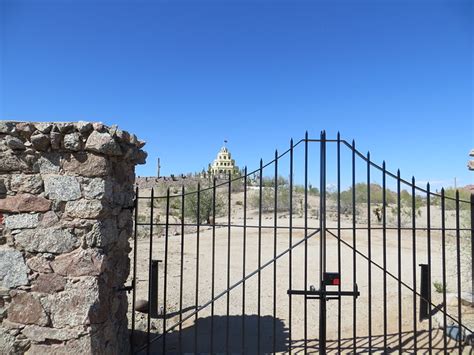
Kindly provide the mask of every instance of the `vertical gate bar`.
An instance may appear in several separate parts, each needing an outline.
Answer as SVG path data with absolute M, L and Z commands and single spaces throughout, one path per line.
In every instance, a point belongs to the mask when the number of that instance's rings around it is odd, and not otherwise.
M 387 202 L 386 197 L 386 164 L 384 160 L 382 165 L 383 169 L 383 189 L 382 193 L 383 193 L 382 199 L 383 203 L 382 212 L 383 224 L 382 228 L 383 236 L 383 294 L 384 292 L 383 299 L 383 310 L 384 314 L 383 325 L 383 337 L 384 351 L 388 350 L 387 349 L 387 273 L 387 266 L 386 243 L 386 206 Z
M 456 201 L 456 247 L 457 269 L 457 286 L 458 300 L 457 304 L 458 310 L 457 308 L 458 314 L 458 335 L 459 333 L 458 346 L 459 354 L 461 355 L 463 347 L 462 335 L 463 331 L 462 327 L 461 308 L 461 272 L 460 243 L 460 214 L 459 207 L 460 209 L 459 202 L 459 190 L 456 190 L 456 197 L 455 195 Z
M 214 175 L 213 179 L 212 198 L 212 240 L 211 271 L 211 299 L 214 299 L 215 295 L 215 250 L 216 228 L 216 178 Z M 214 317 L 215 305 L 213 301 L 211 304 L 211 318 L 210 341 L 210 353 L 213 354 L 214 352 Z
M 397 175 L 397 230 L 398 248 L 397 252 L 398 256 L 398 310 L 398 332 L 399 330 L 398 339 L 398 347 L 400 352 L 402 352 L 402 336 L 403 332 L 402 313 L 402 286 L 401 282 L 402 280 L 402 264 L 401 266 L 402 258 L 402 242 L 401 219 L 401 180 L 400 171 L 398 168 Z
M 170 219 L 170 189 L 169 186 L 166 192 L 166 216 L 165 239 L 165 269 L 163 277 L 163 344 L 163 354 L 166 354 L 166 319 L 167 309 L 166 305 L 167 299 L 166 299 L 168 288 L 168 242 Z
M 326 243 L 326 210 L 325 212 L 326 197 L 325 193 L 326 189 L 326 138 L 325 131 L 321 131 L 320 148 L 320 224 L 320 270 L 321 290 L 322 294 L 320 299 L 319 330 L 319 338 L 320 345 L 319 349 L 321 354 L 326 354 L 326 295 L 325 297 L 326 286 L 323 280 L 326 267 L 325 253 Z
M 169 228 L 170 202 L 169 204 L 170 195 L 170 191 L 169 186 L 167 190 L 166 207 L 166 215 L 165 238 L 165 246 L 164 250 L 165 254 L 164 263 L 164 279 L 163 312 L 163 334 L 162 349 L 162 353 L 165 354 L 166 352 L 166 336 L 167 332 L 166 327 L 167 305 L 167 288 L 168 266 L 168 248 Z
M 199 307 L 199 263 L 200 241 L 200 233 L 201 215 L 200 211 L 201 205 L 201 187 L 199 182 L 197 188 L 197 207 L 196 216 L 197 220 L 196 243 L 196 262 L 195 269 L 196 267 L 195 274 L 195 306 L 197 310 Z M 194 334 L 194 352 L 197 353 L 198 351 L 198 317 L 199 315 L 197 311 L 195 315 Z
M 337 227 L 338 233 L 337 252 L 338 274 L 341 275 L 341 215 L 340 217 L 341 209 L 341 166 L 340 157 L 341 153 L 340 146 L 340 131 L 337 134 Z M 338 303 L 338 318 L 337 331 L 338 335 L 337 346 L 338 353 L 341 353 L 341 317 L 342 319 L 341 310 L 341 297 L 339 297 L 337 301 Z M 338 292 L 341 292 L 341 282 L 339 282 L 338 287 Z
M 305 151 L 304 162 L 305 168 L 304 183 L 305 187 L 304 200 L 304 220 L 305 218 L 304 227 L 304 233 L 306 238 L 308 234 L 308 211 L 307 207 L 308 203 L 308 133 L 306 130 L 305 139 Z M 304 290 L 307 291 L 308 277 L 307 265 L 308 261 L 308 246 L 307 239 L 305 239 L 304 246 Z M 304 303 L 304 353 L 307 354 L 307 299 L 305 296 Z
M 134 354 L 135 330 L 135 317 L 136 295 L 137 281 L 136 277 L 137 273 L 137 233 L 138 225 L 137 227 L 138 217 L 138 212 L 139 190 L 136 186 L 134 206 L 135 209 L 134 212 L 134 228 L 133 251 L 133 267 L 132 290 L 132 320 L 130 341 L 131 349 L 131 353 Z
M 427 183 L 426 193 L 427 197 L 426 196 L 427 212 L 427 239 L 428 247 L 427 245 L 428 263 L 428 267 L 429 271 L 428 276 L 429 294 L 428 311 L 430 316 L 428 320 L 429 332 L 428 336 L 429 354 L 432 355 L 432 328 L 431 305 L 431 212 L 430 203 L 431 205 L 430 196 L 431 196 L 430 189 L 430 185 L 431 184 Z
M 261 323 L 260 319 L 261 313 L 261 249 L 262 227 L 262 198 L 263 166 L 263 162 L 260 158 L 259 179 L 259 207 L 258 238 L 258 283 L 257 316 L 258 314 L 257 321 L 257 354 L 260 353 L 261 331 Z
M 446 304 L 446 249 L 445 226 L 445 191 L 443 187 L 441 190 L 441 221 L 442 243 L 442 271 L 443 293 L 443 338 L 444 352 L 447 353 L 447 328 L 446 330 L 447 322 L 447 318 L 446 313 L 447 309 Z
M 244 169 L 244 187 L 243 210 L 243 246 L 242 277 L 243 281 L 242 286 L 242 327 L 241 331 L 242 335 L 241 342 L 241 353 L 245 355 L 245 307 L 246 285 L 245 279 L 246 273 L 246 249 L 247 243 L 246 239 L 247 237 L 246 233 L 247 217 L 247 166 Z
M 151 195 L 150 200 L 151 200 L 150 213 L 149 232 L 150 236 L 149 241 L 149 259 L 148 282 L 148 299 L 147 330 L 147 347 L 146 349 L 148 355 L 150 351 L 150 338 L 151 316 L 151 304 L 150 299 L 151 301 L 152 283 L 151 279 L 152 269 L 152 261 L 153 239 L 153 225 L 154 203 L 154 190 L 152 187 L 151 191 Z
M 293 235 L 292 231 L 293 223 L 293 138 L 290 141 L 290 156 L 289 189 L 289 272 L 289 289 L 292 290 L 292 255 Z M 290 293 L 289 298 L 289 325 L 288 329 L 289 341 L 289 354 L 291 355 L 292 351 L 292 296 Z
M 276 347 L 276 298 L 277 276 L 276 278 L 277 266 L 276 258 L 277 254 L 277 223 L 278 195 L 278 152 L 276 149 L 275 154 L 274 191 L 274 234 L 273 247 L 274 251 L 273 256 L 274 260 L 273 265 L 273 314 L 272 345 L 273 353 L 275 353 Z
M 356 261 L 357 263 L 356 254 L 357 256 L 356 249 L 357 249 L 356 242 L 356 202 L 355 183 L 356 179 L 355 174 L 355 154 L 356 150 L 355 145 L 355 139 L 352 142 L 352 213 L 353 247 L 353 279 L 354 289 L 357 282 L 357 270 Z M 357 319 L 356 296 L 354 293 L 353 300 L 353 352 L 356 353 L 357 347 Z
M 181 234 L 180 267 L 180 277 L 179 310 L 180 310 L 179 315 L 179 331 L 178 338 L 179 352 L 182 352 L 182 321 L 183 311 L 182 313 L 183 305 L 183 286 L 184 264 L 184 235 L 185 231 L 184 227 L 185 221 L 185 188 L 183 184 L 181 191 Z
M 230 286 L 231 254 L 231 194 L 232 174 L 233 173 L 229 172 L 228 179 L 228 214 L 227 237 L 227 283 L 226 306 L 226 349 L 229 354 L 229 324 L 230 302 L 230 291 L 229 293 Z
M 372 347 L 372 283 L 371 260 L 372 255 L 371 246 L 371 186 L 370 171 L 371 173 L 370 164 L 370 151 L 367 154 L 367 225 L 368 247 L 368 303 L 368 351 L 370 354 Z
M 416 178 L 412 177 L 412 236 L 412 252 L 413 274 L 413 331 L 414 351 L 416 354 L 417 350 L 417 298 L 416 300 L 417 294 L 417 280 L 416 275 L 417 271 L 416 256 L 416 208 L 415 183 L 415 179 Z
M 474 192 L 473 194 L 471 190 L 470 202 L 471 222 L 471 273 L 471 302 L 474 303 Z

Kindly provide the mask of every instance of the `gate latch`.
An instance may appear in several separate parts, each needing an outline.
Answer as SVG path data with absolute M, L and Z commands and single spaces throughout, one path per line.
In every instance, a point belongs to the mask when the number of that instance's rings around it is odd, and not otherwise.
M 321 288 L 317 291 L 313 285 L 310 285 L 310 290 L 288 290 L 287 293 L 289 295 L 304 295 L 308 299 L 319 299 L 323 298 L 327 300 L 338 299 L 343 296 L 355 296 L 356 299 L 360 295 L 357 284 L 355 282 L 353 291 L 331 291 L 325 290 L 327 286 L 340 286 L 340 274 L 332 272 L 327 272 L 323 274 L 323 279 L 321 282 Z

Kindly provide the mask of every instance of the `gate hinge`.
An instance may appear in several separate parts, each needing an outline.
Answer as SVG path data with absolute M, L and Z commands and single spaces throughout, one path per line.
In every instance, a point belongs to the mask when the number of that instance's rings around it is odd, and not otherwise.
M 129 292 L 133 290 L 134 288 L 133 281 L 132 284 L 128 286 L 123 286 L 125 287 L 119 288 L 118 287 L 117 292 L 124 291 Z

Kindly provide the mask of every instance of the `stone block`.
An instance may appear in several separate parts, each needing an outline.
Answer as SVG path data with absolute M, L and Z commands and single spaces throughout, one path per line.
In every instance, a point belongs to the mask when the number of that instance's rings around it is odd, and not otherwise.
M 40 194 L 43 190 L 43 181 L 40 175 L 34 174 L 16 174 L 11 177 L 10 185 L 11 190 L 15 192 L 29 193 L 34 194 Z
M 60 168 L 60 158 L 59 154 L 51 153 L 45 153 L 38 159 L 35 165 L 36 170 L 40 172 L 42 174 L 56 174 L 59 172 Z
M 52 200 L 67 201 L 77 200 L 82 196 L 79 183 L 76 177 L 71 176 L 59 175 L 48 175 L 44 177 L 44 186 L 46 195 Z
M 50 261 L 44 257 L 40 255 L 27 259 L 26 264 L 30 269 L 36 272 L 43 273 L 50 273 L 53 271 L 50 264 Z
M 98 250 L 92 249 L 79 249 L 71 253 L 61 255 L 55 258 L 55 259 L 51 264 L 52 268 L 56 274 L 64 276 L 74 277 L 85 276 L 99 276 L 102 272 L 104 257 Z
M 72 201 L 66 203 L 65 214 L 70 217 L 75 218 L 94 219 L 98 218 L 104 214 L 104 207 L 101 201 L 96 200 L 92 200 L 80 199 L 82 200 Z
M 30 168 L 29 167 L 27 163 L 16 155 L 9 152 L 2 152 L 2 154 L 0 154 L 0 172 L 26 171 Z
M 119 156 L 123 154 L 120 146 L 113 138 L 109 133 L 101 133 L 97 131 L 93 131 L 89 136 L 87 140 L 85 148 L 86 150 L 112 156 Z
M 64 171 L 87 177 L 97 177 L 104 176 L 108 175 L 109 171 L 109 165 L 107 161 L 104 157 L 97 155 L 93 153 L 79 152 L 80 153 L 75 153 L 65 157 L 63 164 Z
M 51 143 L 50 136 L 46 134 L 40 133 L 39 130 L 36 134 L 32 135 L 30 139 L 33 146 L 36 150 L 41 151 L 45 151 L 50 147 Z
M 64 135 L 63 144 L 64 149 L 65 149 L 73 151 L 78 151 L 82 149 L 82 138 L 80 134 L 76 132 L 75 132 Z
M 35 325 L 28 325 L 22 330 L 22 334 L 24 334 L 27 338 L 36 342 L 44 342 L 47 340 L 53 340 L 64 341 L 72 339 L 76 339 L 85 332 L 80 329 L 66 328 L 62 329 L 58 329 L 47 327 L 43 327 Z
M 32 252 L 46 252 L 55 254 L 59 254 L 69 252 L 79 246 L 79 241 L 75 235 L 64 229 L 55 228 L 49 228 L 33 230 L 24 230 L 20 233 L 15 235 L 14 238 L 15 243 L 17 244 L 27 251 Z
M 51 207 L 51 201 L 42 197 L 29 194 L 18 194 L 14 196 L 8 196 L 4 199 L 0 199 L 0 211 L 5 212 L 13 213 L 18 212 L 44 212 L 48 211 Z
M 112 183 L 108 180 L 104 180 L 103 178 L 82 178 L 81 181 L 81 185 L 83 190 L 83 194 L 86 199 L 98 199 L 111 200 L 113 195 Z
M 11 288 L 28 284 L 27 272 L 28 274 L 28 269 L 25 263 L 22 253 L 16 250 L 12 249 L 0 249 L 0 285 L 5 288 Z
M 9 321 L 26 325 L 30 324 L 34 324 L 43 326 L 48 325 L 49 322 L 48 317 L 41 303 L 39 297 L 32 293 L 19 292 L 12 298 L 12 302 L 9 307 L 7 312 Z
M 52 273 L 45 274 L 40 274 L 37 279 L 33 282 L 32 291 L 36 292 L 52 294 L 64 290 L 66 283 L 66 279 L 58 274 Z
M 33 214 L 23 213 L 24 214 L 10 215 L 5 218 L 5 226 L 10 229 L 24 229 L 33 228 L 37 227 L 37 226 L 39 222 L 38 218 L 38 214 L 36 213 Z
M 20 139 L 16 137 L 11 136 L 7 136 L 5 139 L 5 141 L 8 147 L 13 150 L 25 150 L 26 148 L 24 142 Z

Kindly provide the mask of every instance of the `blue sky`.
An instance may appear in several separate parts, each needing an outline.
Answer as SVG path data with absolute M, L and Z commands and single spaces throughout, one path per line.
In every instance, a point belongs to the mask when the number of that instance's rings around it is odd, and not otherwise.
M 324 128 L 332 138 L 339 131 L 346 140 L 355 139 L 362 152 L 370 150 L 374 160 L 380 162 L 385 159 L 390 170 L 401 169 L 403 176 L 450 186 L 456 176 L 460 185 L 474 183 L 474 174 L 466 169 L 469 150 L 474 147 L 473 88 L 473 7 L 471 1 L 397 0 L 360 1 L 159 1 L 67 0 L 47 1 L 1 0 L 1 34 L 0 119 L 27 120 L 95 120 L 118 125 L 147 141 L 149 164 L 138 168 L 138 175 L 154 175 L 156 158 L 161 157 L 163 174 L 202 170 L 212 160 L 225 138 L 239 165 L 256 168 L 261 157 L 267 161 L 272 158 L 275 149 L 286 150 L 290 138 L 301 139 L 307 129 L 313 138 Z

